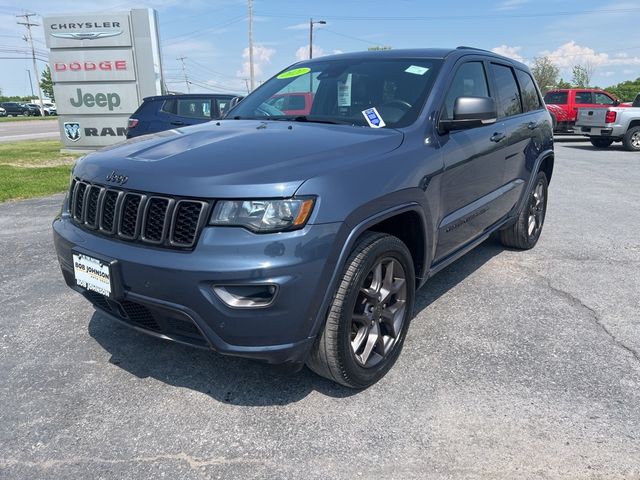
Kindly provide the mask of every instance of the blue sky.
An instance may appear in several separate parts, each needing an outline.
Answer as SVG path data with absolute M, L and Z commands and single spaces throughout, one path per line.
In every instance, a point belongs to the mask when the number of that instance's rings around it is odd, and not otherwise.
M 605 86 L 640 77 L 640 30 L 637 26 L 640 4 L 636 1 L 591 1 L 506 0 L 434 2 L 415 0 L 378 1 L 374 0 L 254 0 L 254 37 L 257 80 L 265 80 L 284 67 L 305 56 L 308 51 L 308 22 L 310 17 L 328 22 L 314 30 L 314 55 L 363 50 L 370 46 L 383 45 L 395 48 L 469 45 L 498 51 L 528 63 L 535 56 L 546 54 L 561 68 L 561 74 L 566 80 L 571 77 L 570 66 L 577 63 L 589 63 L 594 69 L 593 85 Z M 247 62 L 247 0 L 163 0 L 131 3 L 120 0 L 103 0 L 97 3 L 74 0 L 24 0 L 17 9 L 15 1 L 0 0 L 0 63 L 0 87 L 5 95 L 22 95 L 30 93 L 27 70 L 31 68 L 31 59 L 25 59 L 24 27 L 17 25 L 15 15 L 27 10 L 43 16 L 60 13 L 123 10 L 131 8 L 152 7 L 159 11 L 162 51 L 167 83 L 172 90 L 186 91 L 178 58 L 185 55 L 187 74 L 193 82 L 192 91 L 246 92 Z M 46 58 L 42 27 L 35 27 L 35 38 L 39 56 Z

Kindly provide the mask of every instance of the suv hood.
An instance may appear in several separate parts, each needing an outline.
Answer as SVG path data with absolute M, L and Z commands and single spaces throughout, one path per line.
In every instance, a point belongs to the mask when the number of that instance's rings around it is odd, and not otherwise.
M 78 162 L 73 175 L 99 184 L 108 185 L 106 178 L 112 172 L 129 177 L 124 188 L 155 193 L 206 198 L 291 197 L 305 180 L 340 168 L 346 163 L 361 162 L 399 148 L 404 135 L 398 130 L 282 121 L 224 120 L 132 139 L 122 144 L 89 154 Z

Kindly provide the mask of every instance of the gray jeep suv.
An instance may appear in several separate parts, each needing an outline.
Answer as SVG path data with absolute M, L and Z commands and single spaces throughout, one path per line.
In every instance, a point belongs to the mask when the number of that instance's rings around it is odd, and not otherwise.
M 222 120 L 143 137 L 87 155 L 76 163 L 61 213 L 53 224 L 55 246 L 66 284 L 86 297 L 102 314 L 158 337 L 210 348 L 217 352 L 302 367 L 305 363 L 317 373 L 349 387 L 364 388 L 381 378 L 399 356 L 413 312 L 415 293 L 429 278 L 496 232 L 506 246 L 521 249 L 533 248 L 541 233 L 554 161 L 551 120 L 527 66 L 486 51 L 462 47 L 448 50 L 424 49 L 344 54 L 305 61 L 285 69 L 248 96 Z M 312 93 L 313 101 L 308 115 L 288 115 L 275 107 L 272 97 L 293 92 Z

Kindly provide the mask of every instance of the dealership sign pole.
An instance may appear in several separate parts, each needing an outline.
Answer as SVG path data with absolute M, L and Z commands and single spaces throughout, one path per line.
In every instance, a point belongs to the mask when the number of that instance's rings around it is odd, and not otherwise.
M 125 12 L 60 15 L 43 18 L 47 46 L 50 50 L 49 60 L 58 114 L 61 138 L 66 150 L 93 150 L 122 141 L 125 137 L 128 117 L 135 111 L 145 97 L 163 94 L 162 70 L 156 10 L 151 9 L 135 9 Z

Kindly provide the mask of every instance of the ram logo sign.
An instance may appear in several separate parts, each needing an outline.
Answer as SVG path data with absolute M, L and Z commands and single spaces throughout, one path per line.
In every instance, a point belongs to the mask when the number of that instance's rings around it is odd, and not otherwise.
M 73 142 L 79 141 L 80 137 L 80 124 L 76 122 L 64 122 L 64 130 L 66 138 L 67 138 Z

